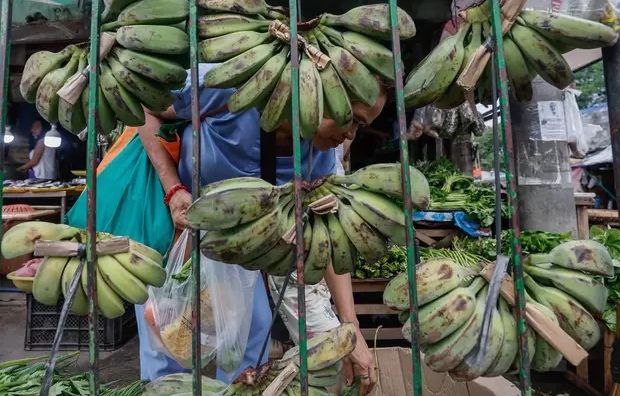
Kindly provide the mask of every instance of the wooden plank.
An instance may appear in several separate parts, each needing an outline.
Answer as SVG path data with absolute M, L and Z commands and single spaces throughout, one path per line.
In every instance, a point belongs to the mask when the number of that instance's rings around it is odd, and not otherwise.
M 589 218 L 606 219 L 617 220 L 619 219 L 618 210 L 598 209 L 588 209 L 588 214 Z
M 575 204 L 578 206 L 593 206 L 596 195 L 595 193 L 575 193 L 574 196 L 575 200 Z
M 352 279 L 352 288 L 354 293 L 358 292 L 383 292 L 388 282 L 387 280 L 366 280 Z
M 588 211 L 587 207 L 583 206 L 577 206 L 576 213 L 577 211 L 577 227 L 578 235 L 579 239 L 585 240 L 589 239 L 589 220 Z
M 46 216 L 57 214 L 61 210 L 53 209 L 48 209 L 44 210 L 35 210 L 31 212 L 17 213 L 2 213 L 2 221 L 26 221 Z
M 415 235 L 416 239 L 417 239 L 429 246 L 433 246 L 436 242 L 434 239 L 427 235 L 421 230 L 417 229 Z
M 456 230 L 454 229 L 423 229 L 417 228 L 415 233 L 422 232 L 426 235 L 433 238 L 442 238 L 450 235 L 451 234 L 456 232 Z
M 404 339 L 402 335 L 401 326 L 396 328 L 383 328 L 379 329 L 377 336 L 377 340 L 397 340 Z M 374 340 L 377 329 L 373 328 L 362 328 L 361 332 L 365 340 Z
M 589 383 L 589 372 L 588 361 L 586 360 L 576 367 L 576 376 L 582 381 L 587 384 Z
M 398 315 L 399 311 L 393 310 L 382 304 L 355 304 L 354 308 L 357 315 Z M 336 307 L 332 306 L 333 310 L 337 313 Z
M 566 371 L 564 374 L 564 377 L 587 395 L 590 396 L 602 396 L 603 394 L 594 388 L 582 379 L 578 377 L 578 375 L 570 371 Z
M 605 394 L 611 394 L 614 384 L 612 373 L 612 364 L 613 344 L 615 337 L 610 331 L 606 329 L 604 333 L 603 363 L 604 365 L 604 390 Z

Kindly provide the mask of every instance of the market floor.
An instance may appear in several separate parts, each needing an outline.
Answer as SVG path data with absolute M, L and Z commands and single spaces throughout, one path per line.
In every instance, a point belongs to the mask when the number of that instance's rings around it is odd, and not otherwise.
M 24 343 L 26 327 L 26 302 L 24 294 L 10 293 L 0 293 L 0 318 L 2 318 L 0 342 L 0 361 L 4 361 L 45 355 L 46 351 L 28 351 L 24 349 Z M 120 384 L 132 382 L 139 379 L 139 355 L 138 340 L 135 336 L 122 347 L 113 352 L 100 352 L 100 378 L 103 383 L 116 381 Z M 70 372 L 84 372 L 88 370 L 88 354 L 86 350 L 81 353 L 76 366 L 70 368 Z

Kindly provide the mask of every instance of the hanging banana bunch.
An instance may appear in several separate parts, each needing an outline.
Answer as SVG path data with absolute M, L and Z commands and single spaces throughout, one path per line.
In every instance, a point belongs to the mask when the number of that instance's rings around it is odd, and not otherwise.
M 119 122 L 129 126 L 138 126 L 144 123 L 144 107 L 154 111 L 162 111 L 171 106 L 173 99 L 169 91 L 180 88 L 185 82 L 188 75 L 179 60 L 190 50 L 188 36 L 185 32 L 185 24 L 188 14 L 187 0 L 112 0 L 107 3 L 102 30 L 100 53 L 100 81 L 98 89 L 97 125 L 100 133 L 109 134 Z M 57 53 L 42 51 L 33 54 L 26 62 L 20 85 L 20 91 L 25 100 L 35 104 L 40 115 L 50 123 L 58 122 L 67 130 L 76 134 L 85 129 L 88 116 L 88 50 L 88 45 L 71 45 Z
M 515 7 L 513 2 L 505 1 L 502 7 L 504 35 L 504 50 L 510 90 L 518 101 L 528 101 L 532 99 L 532 81 L 537 75 L 559 89 L 564 89 L 574 81 L 572 71 L 562 54 L 575 49 L 590 49 L 613 45 L 618 40 L 615 30 L 604 24 L 576 17 L 539 10 L 520 10 L 520 5 Z M 488 50 L 480 52 L 481 44 L 490 43 L 492 35 L 490 21 L 490 4 L 486 1 L 479 5 L 464 11 L 460 15 L 464 21 L 456 34 L 443 40 L 407 77 L 405 88 L 405 97 L 407 108 L 420 108 L 432 103 L 439 108 L 447 109 L 456 107 L 465 101 L 467 91 L 478 87 L 471 99 L 489 105 L 492 101 L 491 73 Z M 480 69 L 478 73 L 471 67 Z M 469 78 L 464 80 L 466 73 Z
M 447 372 L 457 381 L 469 381 L 481 376 L 490 377 L 516 372 L 518 365 L 518 337 L 514 313 L 505 299 L 501 296 L 492 317 L 486 355 L 479 365 L 471 366 L 467 357 L 474 353 L 482 325 L 488 287 L 486 281 L 478 273 L 482 270 L 478 266 L 466 267 L 448 258 L 434 258 L 422 263 L 417 267 L 416 276 L 419 310 L 419 322 L 420 340 L 425 352 L 425 362 L 433 371 Z M 527 302 L 560 327 L 582 347 L 587 350 L 591 349 L 601 340 L 601 331 L 595 317 L 605 310 L 608 291 L 600 277 L 613 275 L 613 262 L 606 248 L 599 243 L 588 240 L 563 242 L 548 254 L 533 254 L 525 260 L 525 281 Z M 564 356 L 528 326 L 528 352 L 532 369 L 543 372 L 552 370 L 558 366 Z M 402 312 L 400 316 L 404 325 L 402 332 L 405 339 L 410 339 L 411 331 L 408 316 L 409 302 L 407 273 L 401 273 L 388 284 L 384 293 L 384 304 L 391 308 Z
M 208 12 L 199 19 L 200 53 L 203 62 L 222 62 L 205 74 L 204 83 L 206 87 L 239 88 L 228 103 L 230 110 L 234 112 L 255 108 L 261 112 L 261 128 L 267 131 L 273 131 L 289 119 L 291 90 L 290 75 L 290 39 L 287 10 L 269 6 L 264 1 L 246 0 L 201 0 L 198 4 Z M 353 119 L 351 101 L 360 101 L 370 105 L 375 103 L 380 93 L 380 87 L 377 76 L 387 80 L 394 80 L 392 54 L 383 41 L 390 39 L 389 11 L 386 3 L 356 7 L 341 15 L 324 14 L 303 24 L 299 38 L 302 50 L 300 60 L 300 119 L 302 136 L 309 139 L 313 137 L 323 117 L 335 120 L 339 126 L 347 127 Z M 400 38 L 407 39 L 415 36 L 415 26 L 410 16 L 399 8 Z
M 346 176 L 333 175 L 317 183 L 312 183 L 304 200 L 304 240 L 306 253 L 304 274 L 306 283 L 315 284 L 321 280 L 328 266 L 332 265 L 336 273 L 341 274 L 352 272 L 356 254 L 361 254 L 369 261 L 375 261 L 386 253 L 388 239 L 396 243 L 405 243 L 405 235 L 400 164 L 377 164 L 368 166 Z M 282 276 L 288 274 L 293 263 L 295 239 L 295 209 L 291 183 L 276 187 L 259 178 L 246 177 L 226 180 L 206 186 L 200 196 L 186 212 L 191 228 L 208 231 L 201 241 L 201 250 L 205 256 L 223 262 L 240 265 L 251 270 L 262 270 L 270 274 Z M 415 208 L 427 208 L 430 199 L 428 181 L 419 171 L 411 167 L 412 199 Z

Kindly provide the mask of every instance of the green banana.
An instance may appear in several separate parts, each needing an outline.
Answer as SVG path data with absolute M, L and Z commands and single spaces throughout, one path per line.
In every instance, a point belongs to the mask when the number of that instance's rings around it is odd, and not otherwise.
M 80 316 L 88 315 L 89 310 L 89 306 L 86 294 L 81 284 L 81 279 L 79 279 L 77 287 L 70 310 L 74 314 Z M 68 260 L 62 275 L 62 280 L 61 280 L 63 296 L 66 298 L 72 281 L 77 271 L 80 264 L 80 259 L 75 257 Z M 83 271 L 87 270 L 84 266 Z
M 103 316 L 108 319 L 114 319 L 123 316 L 125 312 L 124 302 L 104 280 L 99 270 L 95 267 L 96 273 L 96 291 L 97 307 Z M 87 282 L 88 278 L 86 269 L 84 269 L 81 278 L 81 282 L 83 290 L 88 290 L 88 286 Z
M 36 108 L 39 114 L 48 122 L 53 123 L 58 122 L 58 115 L 59 97 L 56 93 L 75 72 L 78 66 L 80 56 L 80 52 L 74 51 L 69 62 L 63 67 L 50 72 L 43 78 L 38 88 L 36 96 Z
M 339 127 L 346 127 L 350 125 L 353 119 L 353 111 L 349 96 L 344 86 L 333 65 L 329 64 L 322 70 L 318 70 L 323 89 L 325 108 L 325 113 L 324 117 L 333 119 Z
M 231 33 L 245 31 L 266 31 L 271 21 L 251 18 L 234 13 L 224 13 L 220 14 L 204 15 L 199 17 L 198 22 L 198 33 L 200 38 L 207 38 L 220 36 Z
M 304 266 L 304 280 L 306 283 L 311 285 L 319 283 L 323 278 L 328 264 L 330 260 L 331 250 L 330 240 L 328 230 L 321 217 L 319 216 L 315 216 L 312 228 L 312 236 L 311 245 Z
M 128 6 L 137 1 L 138 0 L 106 0 L 105 3 L 105 8 L 103 13 L 101 17 L 102 22 L 106 22 L 114 19 L 118 16 L 120 12 Z
M 187 71 L 181 66 L 174 62 L 140 52 L 122 48 L 118 46 L 112 49 L 112 54 L 118 59 L 120 63 L 128 69 L 158 82 L 166 84 L 184 84 L 187 78 Z
M 55 306 L 58 302 L 62 289 L 61 281 L 62 275 L 69 258 L 65 257 L 46 257 L 38 269 L 34 278 L 32 291 L 34 299 L 41 304 Z
M 230 88 L 243 84 L 271 58 L 273 54 L 281 45 L 278 41 L 259 45 L 216 66 L 208 71 L 204 77 L 204 83 L 205 87 Z
M 285 67 L 276 86 L 272 92 L 262 112 L 260 120 L 260 125 L 262 129 L 268 132 L 272 132 L 280 126 L 282 120 L 286 115 L 287 103 L 289 103 L 291 91 L 291 63 L 289 62 Z
M 105 24 L 101 26 L 101 31 L 112 30 L 122 26 L 133 25 L 172 25 L 183 22 L 187 19 L 189 12 L 188 2 L 184 0 L 139 0 L 128 6 L 121 11 L 115 21 Z
M 146 257 L 160 266 L 163 266 L 164 261 L 162 256 L 159 252 L 152 248 L 144 244 L 137 242 L 133 240 L 130 240 L 130 252 L 135 252 Z
M 569 269 L 577 270 L 592 274 L 607 276 L 613 276 L 614 272 L 613 261 L 607 249 L 601 244 L 595 241 L 589 240 L 582 241 L 578 240 L 564 242 L 550 251 L 549 256 L 549 262 L 562 267 Z
M 124 300 L 132 304 L 143 304 L 148 300 L 148 295 L 146 287 L 144 283 L 130 272 L 116 260 L 111 255 L 98 256 L 97 264 L 97 268 L 106 283 Z
M 3 234 L 1 246 L 1 251 L 4 258 L 10 259 L 29 254 L 34 253 L 35 242 L 39 240 L 57 241 L 73 239 L 80 231 L 79 229 L 62 224 L 56 224 L 40 221 L 27 221 L 16 224 Z
M 340 275 L 353 272 L 354 268 L 354 261 L 355 249 L 352 245 L 337 217 L 333 214 L 327 214 L 327 221 L 332 250 L 331 254 L 331 262 L 335 273 Z
M 197 0 L 197 5 L 211 11 L 222 12 L 231 12 L 250 15 L 260 15 L 269 16 L 269 7 L 264 0 Z
M 385 239 L 355 212 L 351 206 L 341 201 L 340 200 L 338 211 L 339 220 L 346 234 L 359 253 L 369 262 L 375 262 L 387 253 L 387 247 Z
M 300 97 L 303 98 L 303 104 L 299 110 L 300 125 L 301 135 L 304 139 L 311 140 L 320 126 L 323 116 L 323 89 L 321 80 L 318 71 L 311 60 L 304 54 L 299 66 L 299 85 Z
M 398 200 L 402 200 L 403 196 L 401 174 L 401 165 L 397 163 L 391 164 L 375 164 L 364 167 L 351 174 L 343 176 L 335 175 L 328 180 L 331 184 L 348 185 L 354 184 L 362 187 L 367 190 L 387 195 Z M 411 197 L 414 207 L 421 209 L 426 209 L 430 203 L 430 188 L 427 180 L 423 174 L 414 167 L 410 166 L 411 193 Z
M 228 103 L 228 107 L 231 112 L 239 112 L 257 106 L 268 98 L 281 77 L 280 76 L 286 65 L 289 51 L 289 47 L 283 47 L 279 53 L 270 59 L 248 80 L 237 90 L 230 96 Z
M 563 358 L 562 354 L 547 342 L 543 337 L 538 334 L 535 334 L 535 351 L 532 358 L 531 367 L 534 371 L 545 372 L 549 371 L 557 367 Z M 552 310 L 541 304 L 530 299 L 528 299 L 527 303 L 532 305 L 557 325 L 560 325 L 557 317 Z M 528 345 L 530 343 L 528 338 Z
M 530 66 L 546 81 L 559 89 L 564 89 L 573 82 L 574 78 L 572 71 L 570 67 L 564 58 L 554 47 L 549 41 L 532 29 L 515 23 L 510 31 L 513 39 L 521 51 Z
M 166 273 L 161 264 L 156 262 L 134 250 L 130 249 L 130 251 L 125 253 L 121 253 L 113 255 L 114 259 L 120 263 L 124 268 L 139 279 L 144 283 L 156 287 L 162 287 L 166 279 Z
M 518 101 L 531 101 L 533 96 L 533 91 L 527 63 L 520 49 L 509 36 L 504 37 L 504 46 L 506 63 L 506 67 L 510 83 Z
M 348 91 L 351 95 L 351 99 L 359 101 L 371 106 L 375 104 L 380 94 L 381 90 L 379 82 L 370 70 L 350 52 L 343 48 L 332 44 L 326 36 L 320 30 L 315 30 L 315 35 L 321 46 L 327 53 L 335 69 Z
M 173 104 L 173 98 L 169 90 L 159 84 L 152 82 L 136 73 L 128 69 L 112 56 L 106 59 L 114 77 L 119 84 L 141 101 L 142 104 L 149 109 L 156 112 L 161 112 L 168 109 Z
M 570 295 L 586 307 L 590 312 L 601 313 L 605 310 L 608 294 L 608 290 L 602 281 L 578 271 L 575 271 L 553 266 L 549 268 L 545 268 L 534 266 L 525 266 L 525 269 L 528 274 L 539 280 L 549 282 L 555 287 Z
M 500 350 L 496 358 L 488 369 L 482 374 L 486 377 L 491 377 L 503 375 L 509 371 L 511 366 L 518 354 L 519 345 L 518 344 L 517 323 L 510 311 L 508 304 L 503 298 L 500 298 L 499 305 L 499 313 L 501 317 L 504 335 Z
M 109 134 L 112 130 L 116 128 L 117 122 L 116 114 L 114 113 L 104 95 L 100 85 L 98 88 L 98 103 L 96 115 L 96 119 L 98 130 L 101 133 L 105 135 Z M 83 91 L 80 99 L 83 113 L 85 117 L 85 121 L 87 121 L 89 112 L 88 108 L 89 102 L 89 87 L 87 86 Z
M 58 113 L 58 119 L 60 124 L 68 131 L 76 134 L 82 131 L 86 126 L 86 121 L 84 113 L 82 109 L 81 102 L 77 102 L 72 105 L 59 96 Z M 86 52 L 82 52 L 80 55 L 77 71 L 78 74 L 81 74 L 88 64 Z
M 20 93 L 25 100 L 30 103 L 35 103 L 38 88 L 45 76 L 51 72 L 58 69 L 70 58 L 77 48 L 71 45 L 65 48 L 61 51 L 57 53 L 46 51 L 38 51 L 29 57 L 24 66 L 20 83 Z
M 119 44 L 128 49 L 140 52 L 146 52 L 165 55 L 182 55 L 189 51 L 189 37 L 185 32 L 172 26 L 160 25 L 127 25 L 119 28 L 116 33 L 116 40 Z
M 340 32 L 326 26 L 320 26 L 320 28 L 330 40 L 337 45 L 345 49 L 351 53 L 366 66 L 386 79 L 390 81 L 394 81 L 394 73 L 393 56 L 392 51 L 387 48 L 383 45 L 363 34 L 350 31 Z
M 274 38 L 269 32 L 239 31 L 211 38 L 204 40 L 199 43 L 199 52 L 203 60 L 207 62 L 219 62 L 227 60 L 244 52 L 258 45 L 263 44 Z
M 392 36 L 388 5 L 386 4 L 376 4 L 356 7 L 341 15 L 335 15 L 327 13 L 322 15 L 320 19 L 320 24 L 331 26 L 339 26 L 380 39 L 389 40 Z M 398 7 L 398 19 L 399 35 L 401 40 L 412 38 L 416 33 L 416 28 L 413 19 L 403 10 Z
M 458 73 L 461 69 L 465 53 L 465 49 L 463 44 L 465 35 L 469 29 L 467 25 L 460 29 L 458 33 L 444 40 L 436 47 L 431 52 L 427 57 L 423 59 L 409 75 L 404 88 L 405 98 L 405 103 L 408 108 L 421 108 L 438 100 L 446 91 L 456 78 Z
M 111 69 L 106 61 L 101 64 L 100 87 L 104 97 L 118 119 L 126 125 L 131 126 L 139 126 L 144 124 L 145 120 L 144 111 L 139 101 L 119 83 L 115 79 Z

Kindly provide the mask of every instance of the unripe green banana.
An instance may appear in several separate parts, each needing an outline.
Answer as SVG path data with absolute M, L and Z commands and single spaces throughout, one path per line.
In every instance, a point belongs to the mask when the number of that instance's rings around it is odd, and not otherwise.
M 138 99 L 139 99 L 144 106 L 153 111 L 157 112 L 161 112 L 168 109 L 173 104 L 173 98 L 170 92 L 167 88 L 149 80 L 123 66 L 118 60 L 113 57 L 108 57 L 107 60 L 113 75 L 119 84 L 120 84 Z
M 593 348 L 600 340 L 601 334 L 599 326 L 595 318 L 577 301 L 567 294 L 552 287 L 545 287 L 540 285 L 529 276 L 525 276 L 525 282 L 528 289 L 534 296 L 538 302 L 551 309 L 557 317 L 561 328 L 565 331 L 578 343 L 586 350 Z
M 46 51 L 38 51 L 29 57 L 25 64 L 20 83 L 20 93 L 25 100 L 30 103 L 35 103 L 38 88 L 45 76 L 51 72 L 58 69 L 70 58 L 77 48 L 71 45 L 57 53 Z
M 278 187 L 261 181 L 255 184 L 245 183 L 235 185 L 229 184 L 206 193 L 202 193 L 200 198 L 187 209 L 187 219 L 192 228 L 213 231 L 227 229 L 253 221 L 271 212 L 276 206 L 281 196 L 290 193 L 291 184 Z
M 208 10 L 220 12 L 231 12 L 249 15 L 268 15 L 268 6 L 264 0 L 198 0 L 197 2 L 198 6 L 202 7 Z
M 510 83 L 514 91 L 517 100 L 522 101 L 531 101 L 533 96 L 533 91 L 527 63 L 520 49 L 509 36 L 504 37 L 504 47 L 506 63 L 506 67 Z
M 559 267 L 553 266 L 549 268 L 545 268 L 534 266 L 526 266 L 525 269 L 527 273 L 537 279 L 552 283 L 554 287 L 567 293 L 584 305 L 590 312 L 601 313 L 605 310 L 608 293 L 607 287 L 599 280 L 582 272 L 570 270 Z
M 58 122 L 58 113 L 59 97 L 57 92 L 74 73 L 77 69 L 80 56 L 80 52 L 74 51 L 70 60 L 64 67 L 54 70 L 46 75 L 41 82 L 38 88 L 36 96 L 36 108 L 40 115 L 48 122 L 53 123 Z
M 518 342 L 517 325 L 516 321 L 511 313 L 507 302 L 502 298 L 500 298 L 499 305 L 499 313 L 501 317 L 504 335 L 500 350 L 496 358 L 488 369 L 482 374 L 486 377 L 492 377 L 502 375 L 508 372 L 513 362 L 517 356 L 519 347 Z
M 107 22 L 116 19 L 120 12 L 128 6 L 137 0 L 107 0 L 105 3 L 105 8 L 102 14 L 101 19 L 103 22 Z
M 199 17 L 198 22 L 199 38 L 207 38 L 220 36 L 231 33 L 245 31 L 266 31 L 271 21 L 267 20 L 255 19 L 234 13 L 224 13 L 220 14 L 204 15 Z
M 353 272 L 354 268 L 354 261 L 355 249 L 346 234 L 338 218 L 333 214 L 328 214 L 327 217 L 328 228 L 331 244 L 332 251 L 331 260 L 334 272 L 339 275 Z
M 34 278 L 32 291 L 34 299 L 41 304 L 55 306 L 58 302 L 62 289 L 61 281 L 63 272 L 69 259 L 68 257 L 46 257 L 39 267 Z
M 386 79 L 390 81 L 394 81 L 393 53 L 383 45 L 363 34 L 350 31 L 340 32 L 326 26 L 320 26 L 320 28 L 330 40 L 337 45 L 345 49 L 351 53 L 366 66 Z
M 440 372 L 445 372 L 455 369 L 475 346 L 477 342 L 481 330 L 486 302 L 486 297 L 488 293 L 488 287 L 485 287 L 478 293 L 475 311 L 463 326 L 446 338 L 437 343 L 429 345 L 425 351 L 425 362 L 433 371 Z
M 332 64 L 328 64 L 323 70 L 319 70 L 319 75 L 321 79 L 323 89 L 325 109 L 324 112 L 324 117 L 333 119 L 339 127 L 345 127 L 349 126 L 353 119 L 353 111 L 349 96 L 341 80 Z
M 39 240 L 57 241 L 73 239 L 80 231 L 79 229 L 62 224 L 57 224 L 40 221 L 28 221 L 16 224 L 3 234 L 1 247 L 3 258 L 10 259 L 33 253 L 35 242 Z
M 401 173 L 401 166 L 397 163 L 390 164 L 375 164 L 364 167 L 351 174 L 343 176 L 335 175 L 330 178 L 329 182 L 334 184 L 345 185 L 355 184 L 371 191 L 384 194 L 399 200 L 403 200 Z M 423 174 L 414 167 L 410 166 L 411 193 L 411 197 L 414 207 L 421 209 L 426 209 L 430 202 L 430 188 L 427 180 Z
M 166 273 L 161 264 L 156 262 L 134 250 L 130 249 L 129 252 L 117 254 L 113 255 L 114 259 L 118 261 L 124 268 L 139 279 L 144 283 L 156 287 L 162 287 L 166 278 Z
M 535 334 L 535 351 L 531 363 L 531 368 L 536 371 L 543 372 L 549 371 L 557 367 L 563 358 L 562 354 L 547 342 L 543 337 L 538 334 Z M 559 322 L 557 316 L 548 308 L 544 305 L 534 301 L 530 298 L 526 303 L 531 304 L 547 317 L 547 318 L 559 326 Z M 528 346 L 530 340 L 528 338 Z
M 139 279 L 131 273 L 112 256 L 105 255 L 97 257 L 97 267 L 104 280 L 118 295 L 126 301 L 133 304 L 144 304 L 148 298 L 148 294 L 145 284 Z
M 592 240 L 574 240 L 565 242 L 551 250 L 549 254 L 549 262 L 562 267 L 569 269 L 577 270 L 592 274 L 607 276 L 613 276 L 614 272 L 613 261 L 607 249 L 601 244 Z
M 321 31 L 315 29 L 315 36 L 319 41 L 322 48 L 326 50 L 332 64 L 351 96 L 349 97 L 353 100 L 359 101 L 371 106 L 375 104 L 381 91 L 379 82 L 370 70 L 350 52 L 343 48 L 333 44 L 329 40 Z
M 329 26 L 341 26 L 351 30 L 381 39 L 387 40 L 391 39 L 392 32 L 391 28 L 388 5 L 386 4 L 375 4 L 356 7 L 341 15 L 323 14 L 320 19 L 321 24 Z M 416 35 L 416 28 L 413 19 L 403 10 L 398 7 L 398 22 L 400 39 L 409 39 Z
M 395 244 L 402 245 L 406 244 L 405 231 L 405 219 L 402 207 L 398 205 L 386 196 L 361 189 L 352 189 L 350 190 L 334 186 L 329 187 L 339 198 L 347 200 L 356 213 Z
M 185 53 L 189 50 L 189 36 L 183 31 L 171 26 L 161 25 L 130 25 L 119 28 L 116 33 L 116 40 L 119 44 L 128 49 L 140 52 L 145 52 L 166 55 L 181 55 Z
M 205 87 L 230 88 L 238 86 L 244 83 L 270 59 L 275 51 L 282 45 L 278 41 L 259 45 L 216 66 L 208 71 L 204 77 L 204 83 Z
M 139 101 L 116 80 L 113 75 L 107 61 L 101 62 L 100 87 L 105 98 L 110 107 L 114 112 L 117 118 L 126 125 L 131 126 L 140 126 L 144 124 L 145 120 L 144 111 Z
M 70 310 L 74 314 L 80 316 L 88 315 L 89 310 L 89 306 L 86 294 L 81 284 L 81 274 L 80 272 L 76 291 L 74 295 Z M 66 299 L 72 281 L 77 271 L 80 264 L 80 259 L 76 257 L 72 257 L 67 263 L 63 272 L 61 282 L 63 295 Z M 82 271 L 86 271 L 85 266 Z
M 115 29 L 122 26 L 135 25 L 173 25 L 186 20 L 189 13 L 188 3 L 184 0 L 139 0 L 128 6 L 121 11 L 115 21 L 101 26 L 102 31 Z
M 526 335 L 527 339 L 528 353 L 529 363 L 532 363 L 536 352 L 537 338 L 536 332 L 529 326 L 526 325 Z M 517 353 L 513 362 L 510 367 L 508 373 L 517 373 L 520 365 L 520 353 L 517 349 Z M 511 309 L 511 316 L 514 317 L 514 313 Z M 517 341 L 518 344 L 518 338 Z
M 58 113 L 58 119 L 60 124 L 68 131 L 76 134 L 82 131 L 86 126 L 86 121 L 81 102 L 79 101 L 72 105 L 59 96 Z M 86 51 L 81 51 L 77 70 L 77 74 L 81 74 L 88 64 L 87 55 Z
M 286 118 L 286 113 L 287 105 L 290 101 L 291 91 L 291 63 L 289 62 L 284 69 L 277 84 L 271 94 L 265 106 L 261 115 L 260 124 L 262 129 L 268 132 L 272 132 L 281 125 L 283 119 Z
M 124 66 L 130 70 L 140 74 L 146 77 L 165 84 L 184 84 L 187 78 L 187 73 L 185 69 L 177 63 L 155 56 L 118 47 L 113 48 L 112 53 L 119 61 Z
M 387 248 L 385 239 L 355 212 L 351 206 L 341 201 L 340 200 L 338 211 L 339 220 L 346 234 L 359 253 L 369 262 L 375 262 L 387 253 Z
M 116 128 L 117 122 L 116 115 L 110 106 L 102 91 L 101 86 L 98 86 L 98 95 L 97 104 L 98 102 L 96 117 L 97 127 L 99 132 L 105 135 L 109 134 L 112 130 Z M 89 87 L 87 86 L 82 93 L 80 100 L 86 123 L 88 121 Z
M 312 237 L 310 249 L 304 264 L 304 279 L 305 283 L 311 285 L 319 283 L 323 278 L 328 265 L 329 265 L 331 253 L 331 248 L 328 230 L 320 216 L 315 216 L 312 231 Z
M 556 13 L 540 10 L 523 10 L 519 15 L 526 24 L 537 31 L 551 42 L 555 42 L 566 43 L 576 48 L 591 49 L 613 45 L 617 37 L 614 29 L 604 24 L 586 19 L 563 14 Z
M 237 178 L 231 178 L 211 183 L 202 188 L 201 192 L 201 196 L 205 196 L 208 194 L 219 192 L 233 188 L 242 188 L 249 187 L 247 188 L 262 187 L 269 188 L 274 186 L 272 184 L 260 178 L 256 177 L 239 177 Z
M 159 252 L 152 248 L 146 245 L 130 239 L 130 252 L 135 252 L 149 259 L 154 262 L 161 267 L 163 266 L 163 257 Z
M 289 47 L 283 47 L 279 53 L 270 59 L 248 80 L 237 90 L 230 97 L 228 103 L 228 107 L 231 112 L 240 112 L 254 107 L 258 107 L 260 103 L 264 103 L 269 97 L 280 78 L 280 76 L 286 65 L 289 51 Z
M 299 109 L 300 127 L 301 136 L 305 139 L 311 140 L 320 126 L 323 116 L 323 89 L 321 80 L 318 71 L 311 60 L 304 54 L 299 65 L 299 84 L 300 98 L 303 98 L 303 102 Z
M 258 45 L 263 44 L 274 38 L 269 32 L 239 31 L 204 40 L 199 43 L 199 52 L 202 58 L 206 62 L 219 62 L 227 60 L 244 52 Z
M 99 270 L 95 267 L 96 273 L 96 291 L 97 307 L 103 316 L 108 319 L 114 319 L 123 316 L 125 312 L 124 302 L 104 280 Z M 85 291 L 88 290 L 88 282 L 87 284 L 88 277 L 86 268 L 82 271 L 81 281 L 82 287 Z
M 458 33 L 450 37 L 445 39 L 436 47 L 431 52 L 427 57 L 423 59 L 409 75 L 406 80 L 404 89 L 405 97 L 405 103 L 408 108 L 420 108 L 432 103 L 439 99 L 444 94 L 456 77 L 461 68 L 465 53 L 465 49 L 463 43 L 464 37 L 468 30 L 468 25 L 460 28 Z
M 559 89 L 564 89 L 573 82 L 574 78 L 571 68 L 563 57 L 548 40 L 532 29 L 518 24 L 514 24 L 511 30 L 512 38 L 519 48 L 530 66 L 546 81 Z

